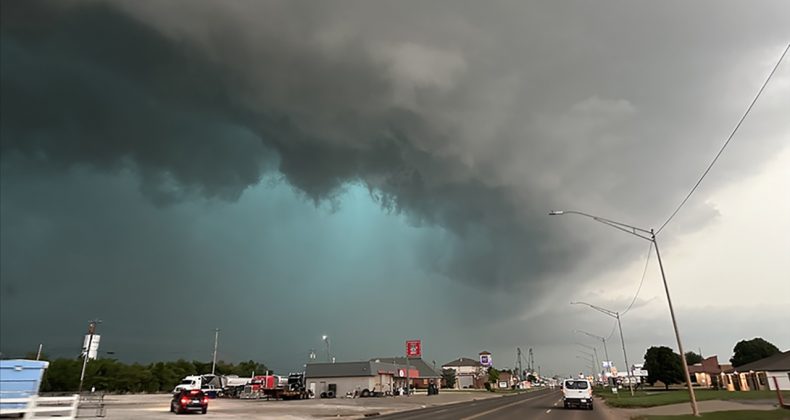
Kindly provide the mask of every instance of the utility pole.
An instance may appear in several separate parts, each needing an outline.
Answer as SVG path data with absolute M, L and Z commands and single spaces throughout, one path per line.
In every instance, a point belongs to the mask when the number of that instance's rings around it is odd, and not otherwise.
M 528 365 L 529 372 L 534 375 L 534 360 L 533 349 L 529 348 L 528 355 L 529 353 Z
M 522 355 L 522 353 L 520 347 L 517 347 L 517 358 L 518 374 L 519 382 L 521 382 L 525 380 L 523 376 Z
M 96 329 L 98 323 L 101 323 L 101 320 L 96 319 L 89 321 L 88 333 L 89 337 L 88 342 L 84 352 L 83 363 L 81 371 L 80 380 L 78 391 L 78 394 L 82 394 L 81 393 L 83 386 L 86 369 Z
M 212 369 L 211 374 L 214 375 L 216 366 L 217 357 L 218 341 L 218 337 L 220 329 L 216 327 L 215 331 L 215 335 L 214 346 L 212 362 Z

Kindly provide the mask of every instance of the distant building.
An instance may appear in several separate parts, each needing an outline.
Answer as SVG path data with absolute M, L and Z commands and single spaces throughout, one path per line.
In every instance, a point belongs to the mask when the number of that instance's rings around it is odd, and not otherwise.
M 432 382 L 438 385 L 442 374 L 438 372 L 421 358 L 408 358 L 409 370 L 409 379 L 412 388 L 423 389 L 428 388 L 428 385 Z M 407 365 L 406 357 L 385 357 L 372 359 L 370 361 L 391 364 L 396 367 L 396 381 L 405 381 L 405 375 L 400 375 Z
M 462 357 L 442 365 L 442 369 L 451 369 L 455 371 L 456 381 L 455 389 L 472 388 L 482 388 L 484 385 L 487 368 L 478 361 L 470 358 Z
M 338 397 L 357 394 L 361 396 L 365 392 L 392 392 L 395 386 L 395 378 L 398 374 L 396 366 L 392 364 L 369 361 L 361 361 L 357 362 L 323 363 L 307 363 L 305 374 L 307 388 L 317 397 Z
M 726 375 L 726 384 L 728 389 L 744 391 L 753 390 L 776 390 L 777 383 L 780 390 L 790 390 L 790 350 L 736 367 L 733 372 Z
M 689 372 L 693 383 L 701 387 L 716 389 L 725 388 L 726 374 L 733 372 L 732 366 L 728 364 L 719 364 L 716 354 L 705 359 L 700 363 L 689 366 Z

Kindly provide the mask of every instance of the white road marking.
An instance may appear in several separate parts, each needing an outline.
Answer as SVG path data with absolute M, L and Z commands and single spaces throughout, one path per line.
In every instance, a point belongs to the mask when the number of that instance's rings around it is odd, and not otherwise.
M 500 410 L 508 407 L 524 403 L 525 402 L 531 401 L 536 399 L 545 397 L 545 394 L 525 399 L 508 404 L 491 409 L 484 412 L 478 413 L 471 416 L 465 417 L 460 420 L 470 420 L 484 416 Z

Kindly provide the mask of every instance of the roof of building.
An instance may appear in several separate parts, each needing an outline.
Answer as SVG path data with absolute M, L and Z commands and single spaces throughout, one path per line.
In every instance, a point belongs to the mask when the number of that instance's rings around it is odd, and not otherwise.
M 735 370 L 740 372 L 755 371 L 790 371 L 790 350 L 778 353 L 774 355 L 749 363 L 736 367 Z
M 463 357 L 446 363 L 441 366 L 444 367 L 456 367 L 471 366 L 478 367 L 483 365 L 477 360 Z
M 441 374 L 435 370 L 421 358 L 409 358 L 408 361 L 411 369 L 417 369 L 419 373 L 419 378 L 437 378 L 441 377 Z M 392 364 L 396 365 L 397 367 L 404 368 L 406 365 L 406 357 L 391 357 L 387 358 L 379 358 L 371 359 L 372 363 L 377 361 L 381 363 Z
M 374 376 L 381 372 L 389 372 L 394 373 L 394 365 L 386 363 L 379 363 L 372 361 L 361 361 L 357 362 L 321 363 L 309 363 L 306 367 L 305 376 L 309 378 L 349 377 L 357 377 Z
M 731 365 L 727 364 L 720 364 L 716 355 L 714 355 L 704 359 L 701 363 L 692 365 L 689 366 L 689 373 L 705 373 L 715 375 L 722 373 L 729 373 L 734 370 Z

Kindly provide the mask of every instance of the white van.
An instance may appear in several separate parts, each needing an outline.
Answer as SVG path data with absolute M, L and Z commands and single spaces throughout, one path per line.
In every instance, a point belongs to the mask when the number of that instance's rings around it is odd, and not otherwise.
M 563 381 L 562 389 L 563 391 L 563 404 L 566 409 L 574 407 L 585 408 L 591 410 L 593 409 L 592 384 L 586 379 L 567 379 Z

